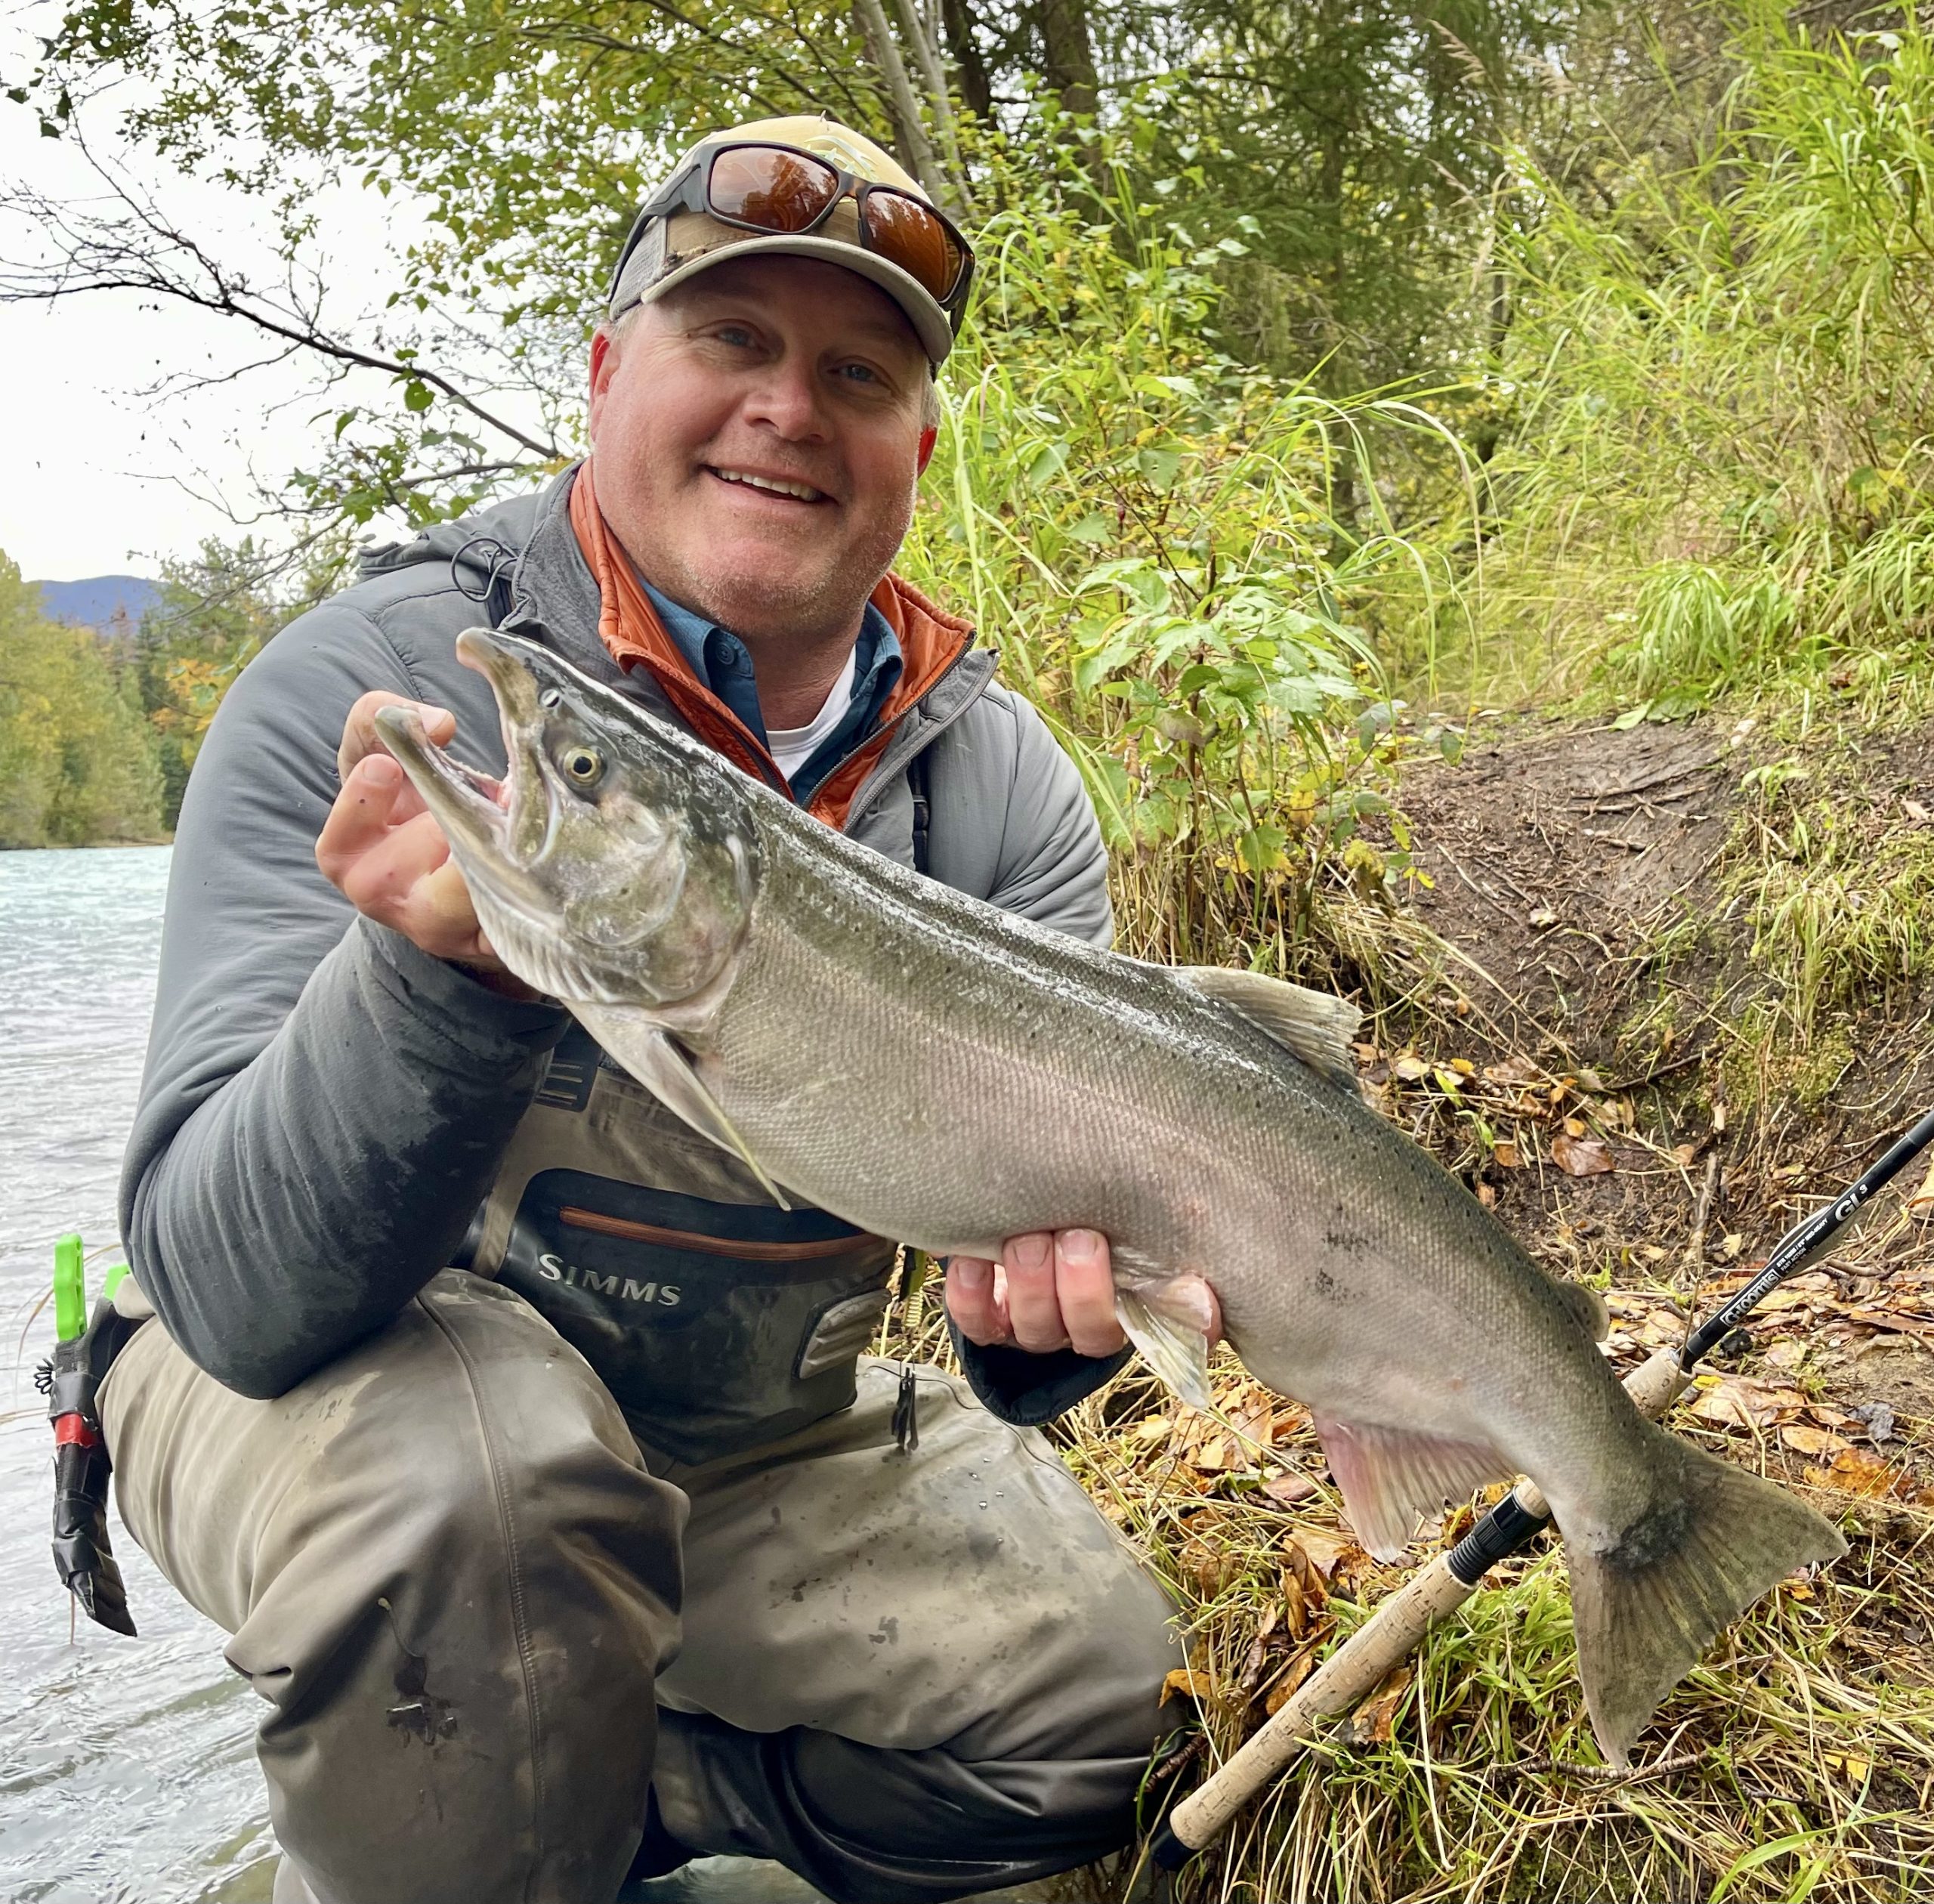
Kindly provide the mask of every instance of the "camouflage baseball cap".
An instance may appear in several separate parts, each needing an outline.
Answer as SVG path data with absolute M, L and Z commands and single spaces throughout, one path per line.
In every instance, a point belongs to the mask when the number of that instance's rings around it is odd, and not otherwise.
M 774 253 L 823 258 L 873 282 L 900 305 L 935 366 L 948 356 L 965 307 L 973 258 L 964 238 L 892 157 L 866 137 L 826 117 L 799 116 L 756 121 L 706 137 L 685 153 L 638 215 L 613 274 L 607 296 L 607 315 L 613 320 L 635 306 L 650 303 L 702 270 L 728 258 Z M 843 189 L 828 212 L 811 217 L 810 230 L 754 228 L 714 215 L 725 174 L 745 171 L 746 157 L 734 149 L 778 147 L 811 156 L 801 171 L 820 199 L 829 188 L 826 168 L 849 175 L 858 188 L 885 188 L 867 199 L 869 234 L 862 236 L 860 202 L 851 189 Z M 796 223 L 803 218 L 796 196 L 768 191 L 744 200 L 752 224 Z

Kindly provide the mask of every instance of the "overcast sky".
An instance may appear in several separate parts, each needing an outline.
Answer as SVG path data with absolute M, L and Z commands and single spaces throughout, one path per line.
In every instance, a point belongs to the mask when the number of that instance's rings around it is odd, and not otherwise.
M 256 370 L 230 385 L 156 402 L 139 393 L 170 374 L 227 371 L 261 354 L 233 320 L 202 315 L 184 306 L 144 309 L 133 293 L 72 297 L 48 307 L 0 304 L 0 364 L 5 365 L 6 428 L 0 437 L 0 547 L 30 579 L 65 580 L 114 572 L 155 575 L 162 557 L 189 555 L 209 534 L 233 539 L 243 532 L 205 493 L 245 512 L 252 506 L 251 468 L 272 482 L 302 462 L 341 405 L 303 398 L 314 377 L 298 363 Z M 375 195 L 343 187 L 320 194 L 327 280 L 341 311 L 366 311 L 379 304 L 391 242 L 386 207 Z M 263 255 L 253 225 L 261 212 L 247 199 L 159 172 L 150 161 L 142 170 L 172 214 L 224 261 Z M 0 177 L 66 196 L 98 191 L 98 183 L 66 142 L 41 138 L 33 114 L 0 97 Z M 32 63 L 29 23 L 46 8 L 0 14 L 0 78 L 14 82 Z M 23 234 L 0 229 L 0 255 L 17 255 Z

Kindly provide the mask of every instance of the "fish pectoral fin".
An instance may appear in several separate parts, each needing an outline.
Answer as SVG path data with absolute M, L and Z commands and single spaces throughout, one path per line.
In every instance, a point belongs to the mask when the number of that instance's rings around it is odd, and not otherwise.
M 722 1148 L 739 1158 L 783 1210 L 793 1207 L 784 1192 L 771 1179 L 699 1075 L 688 1056 L 664 1030 L 638 1013 L 627 1012 L 621 1007 L 586 1006 L 574 1003 L 570 1008 L 598 1041 L 635 1077 L 679 1117 Z
M 1116 1289 L 1116 1313 L 1121 1326 L 1153 1370 L 1190 1405 L 1207 1411 L 1212 1405 L 1208 1376 L 1208 1343 L 1201 1307 L 1194 1297 L 1200 1283 L 1191 1278 L 1176 1279 L 1193 1286 L 1179 1303 L 1163 1307 L 1163 1285 Z
M 1316 1413 L 1313 1422 L 1333 1473 L 1342 1492 L 1349 1520 L 1361 1544 L 1378 1559 L 1388 1562 L 1400 1559 L 1412 1541 L 1418 1520 L 1465 1498 L 1481 1485 L 1515 1478 L 1513 1467 L 1490 1445 L 1434 1436 L 1413 1430 L 1351 1423 Z
M 1346 1000 L 1256 973 L 1222 967 L 1182 967 L 1178 975 L 1198 991 L 1255 1025 L 1308 1067 L 1334 1082 L 1355 1088 L 1357 1077 L 1349 1045 L 1361 1025 L 1362 1013 Z

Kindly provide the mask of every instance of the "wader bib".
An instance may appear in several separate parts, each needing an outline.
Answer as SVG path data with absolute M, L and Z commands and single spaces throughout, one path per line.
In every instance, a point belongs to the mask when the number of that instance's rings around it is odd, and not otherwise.
M 575 1025 L 554 1051 L 545 1081 L 517 1131 L 490 1195 L 473 1225 L 459 1265 L 508 1284 L 534 1306 L 596 1369 L 644 1443 L 696 1464 L 781 1438 L 852 1404 L 857 1362 L 886 1308 L 895 1246 L 809 1206 L 780 1210 L 742 1163 L 684 1124 L 604 1055 L 589 1034 Z
M 896 1246 L 807 1205 L 780 1210 L 743 1164 L 690 1129 L 609 1059 L 582 1027 L 574 1025 L 553 1052 L 545 1080 L 516 1132 L 490 1195 L 472 1223 L 453 1264 L 502 1281 L 530 1301 L 598 1371 L 641 1442 L 696 1464 L 778 1439 L 853 1405 L 858 1361 L 886 1309 Z M 928 872 L 930 809 L 924 760 L 908 763 L 913 865 Z M 509 551 L 500 546 L 482 601 L 494 628 L 510 615 Z

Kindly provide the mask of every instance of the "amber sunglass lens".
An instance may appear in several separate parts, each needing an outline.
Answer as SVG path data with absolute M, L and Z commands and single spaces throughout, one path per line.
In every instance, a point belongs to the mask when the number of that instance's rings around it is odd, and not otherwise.
M 944 300 L 957 285 L 963 262 L 961 249 L 939 218 L 928 209 L 907 195 L 888 189 L 868 191 L 864 202 L 870 248 L 905 270 L 937 300 Z
M 746 147 L 721 152 L 712 161 L 707 192 L 711 208 L 718 215 L 765 230 L 792 233 L 805 230 L 824 212 L 838 191 L 839 176 L 835 169 L 806 155 L 770 147 Z

